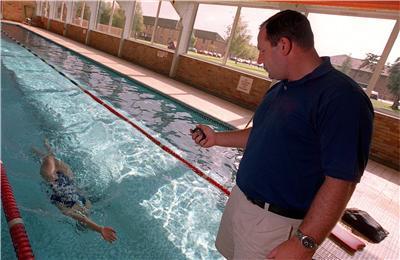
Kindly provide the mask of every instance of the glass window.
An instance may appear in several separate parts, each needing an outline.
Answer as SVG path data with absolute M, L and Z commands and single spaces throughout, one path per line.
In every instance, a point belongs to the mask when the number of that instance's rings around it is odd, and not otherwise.
M 320 14 L 309 13 L 309 18 L 314 34 L 316 48 L 319 54 L 323 56 L 331 56 L 331 62 L 335 67 L 348 75 L 360 85 L 365 88 L 369 83 L 395 23 L 395 20 L 347 16 Z M 386 68 L 381 73 L 370 98 L 377 100 L 383 98 L 388 99 L 387 86 L 388 73 Z M 394 62 L 396 56 L 392 54 L 387 62 Z
M 112 14 L 112 22 L 109 33 L 116 36 L 120 36 L 122 35 L 122 31 L 124 27 L 125 23 L 125 19 L 126 19 L 125 15 L 125 11 L 124 9 L 120 7 L 119 3 L 116 1 L 114 1 L 114 10 Z
M 49 3 L 48 1 L 44 1 L 42 5 L 41 14 L 41 16 L 48 17 L 49 17 Z
M 122 35 L 122 31 L 124 27 L 125 23 L 125 13 L 124 9 L 120 7 L 118 1 L 106 0 L 101 0 L 99 10 L 96 29 L 99 31 L 109 34 L 120 36 Z
M 113 1 L 111 0 L 101 0 L 98 14 L 97 21 L 96 30 L 106 33 L 109 33 L 110 21 L 113 9 Z
M 214 62 L 221 62 L 226 50 L 229 34 L 228 28 L 232 26 L 237 8 L 236 6 L 215 5 L 205 4 L 200 4 L 197 13 L 189 49 L 188 50 L 189 55 L 209 61 Z
M 150 42 L 152 38 L 153 31 L 157 13 L 159 2 L 154 0 L 146 1 L 136 1 L 135 10 L 132 29 L 130 36 L 135 39 L 141 41 L 145 41 Z
M 262 64 L 257 64 L 258 54 L 257 43 L 257 39 L 259 31 L 259 27 L 263 22 L 280 10 L 276 10 L 257 8 L 241 8 L 240 17 L 237 24 L 235 32 L 230 45 L 227 62 L 227 65 L 236 69 L 243 70 L 247 72 L 256 74 L 264 77 L 268 75 L 264 69 Z M 229 26 L 228 31 L 231 32 L 231 26 Z
M 73 16 L 72 23 L 78 25 L 82 27 L 88 28 L 89 21 L 90 17 L 90 9 L 87 5 L 85 1 L 76 1 L 78 2 L 74 2 L 73 9 Z
M 129 37 L 130 38 L 137 38 L 136 35 L 136 31 L 138 35 L 141 32 L 145 30 L 145 26 L 143 20 L 143 13 L 141 5 L 142 4 L 138 1 L 136 1 L 134 13 L 131 30 Z
M 173 50 L 176 48 L 180 30 L 179 23 L 180 18 L 172 5 L 169 1 L 162 1 L 156 30 L 154 40 L 154 44 L 159 46 Z
M 374 93 L 378 99 L 371 99 L 375 109 L 381 112 L 389 114 L 393 116 L 400 117 L 400 106 L 399 102 L 400 98 L 400 52 L 399 54 L 400 46 L 400 37 L 398 36 L 389 54 L 385 67 L 378 80 L 376 86 L 375 84 L 374 92 L 371 98 L 375 98 Z
M 63 0 L 63 2 L 56 2 L 57 6 L 57 8 L 56 17 L 55 17 L 57 20 L 66 21 L 67 9 L 66 4 Z

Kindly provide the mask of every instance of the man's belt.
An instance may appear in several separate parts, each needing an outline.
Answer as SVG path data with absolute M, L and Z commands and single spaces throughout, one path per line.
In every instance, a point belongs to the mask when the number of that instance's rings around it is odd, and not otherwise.
M 261 200 L 251 198 L 246 196 L 249 201 L 255 205 L 256 205 L 263 209 L 266 209 L 266 205 L 268 206 L 267 210 L 274 213 L 288 218 L 297 219 L 302 219 L 306 216 L 306 212 L 301 210 L 295 209 L 288 209 L 277 206 L 273 204 L 268 204 Z

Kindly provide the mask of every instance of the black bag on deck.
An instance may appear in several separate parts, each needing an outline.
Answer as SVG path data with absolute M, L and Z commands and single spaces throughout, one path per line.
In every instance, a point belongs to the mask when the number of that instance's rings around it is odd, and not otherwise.
M 384 229 L 381 225 L 366 212 L 362 210 L 354 208 L 346 209 L 342 218 L 343 221 L 350 226 L 375 243 L 382 241 L 390 233 Z

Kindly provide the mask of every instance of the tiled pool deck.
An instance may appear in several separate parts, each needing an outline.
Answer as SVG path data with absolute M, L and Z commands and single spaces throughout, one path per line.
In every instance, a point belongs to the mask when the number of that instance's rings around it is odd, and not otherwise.
M 390 232 L 389 236 L 379 244 L 374 244 L 363 239 L 367 245 L 363 250 L 351 255 L 328 239 L 321 246 L 314 257 L 316 259 L 400 259 L 400 239 L 399 235 L 400 225 L 400 208 L 399 204 L 400 192 L 400 172 L 370 160 L 361 182 L 357 187 L 348 207 L 355 207 L 365 210 L 377 220 L 384 228 Z M 42 29 L 19 24 L 27 29 L 39 34 L 67 48 L 75 51 L 110 68 L 152 87 L 166 94 L 216 118 L 240 129 L 244 127 L 250 119 L 253 113 L 236 105 L 208 94 L 182 83 L 111 55 Z

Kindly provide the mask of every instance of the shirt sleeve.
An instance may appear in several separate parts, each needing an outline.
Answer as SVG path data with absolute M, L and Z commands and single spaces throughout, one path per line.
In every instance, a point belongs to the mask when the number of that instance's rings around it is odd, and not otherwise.
M 317 124 L 320 140 L 320 144 L 322 167 L 326 176 L 354 182 L 359 182 L 367 164 L 372 134 L 373 112 L 371 103 L 364 93 L 350 90 L 340 94 L 336 94 L 325 103 L 321 105 L 318 113 Z

